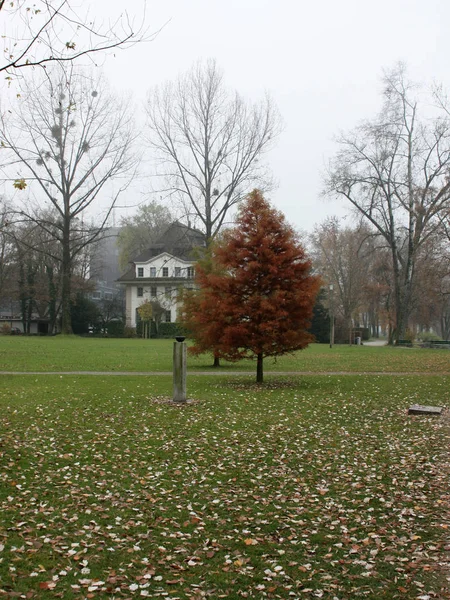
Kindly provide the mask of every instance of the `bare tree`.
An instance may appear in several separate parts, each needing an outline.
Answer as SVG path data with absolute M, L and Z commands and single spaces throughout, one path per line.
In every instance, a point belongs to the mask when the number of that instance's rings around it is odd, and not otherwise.
M 391 341 L 403 338 L 411 312 L 417 253 L 422 244 L 441 224 L 441 216 L 448 211 L 450 192 L 450 121 L 444 110 L 434 107 L 431 115 L 420 116 L 418 100 L 414 98 L 415 87 L 407 82 L 404 67 L 400 65 L 384 76 L 384 104 L 380 115 L 372 121 L 364 122 L 348 135 L 342 135 L 337 139 L 341 148 L 331 163 L 326 182 L 326 193 L 346 198 L 352 205 L 375 229 L 388 245 L 391 255 L 395 310 L 395 325 Z
M 447 240 L 439 232 L 435 235 L 430 237 L 422 246 L 418 255 L 416 268 L 417 276 L 417 282 L 414 297 L 412 320 L 419 332 L 423 332 L 433 328 L 445 339 L 449 339 L 447 336 L 450 330 L 450 250 Z
M 349 339 L 351 344 L 351 332 L 354 322 L 358 320 L 359 314 L 363 301 L 369 263 L 366 243 L 370 235 L 367 227 L 342 227 L 338 220 L 334 218 L 329 218 L 316 227 L 311 237 L 312 247 L 312 255 L 315 267 L 333 292 L 329 296 L 328 304 L 333 301 L 333 312 L 335 316 L 341 315 L 345 330 L 350 332 Z
M 10 302 L 15 270 L 14 267 L 14 244 L 10 233 L 11 229 L 11 206 L 0 196 L 0 308 Z
M 145 23 L 145 11 L 138 20 L 133 20 L 126 12 L 108 21 L 98 22 L 88 14 L 81 14 L 79 4 L 69 0 L 35 0 L 32 4 L 26 0 L 0 0 L 1 30 L 3 45 L 3 59 L 0 63 L 0 72 L 5 72 L 8 79 L 12 79 L 12 75 L 27 67 L 46 66 L 52 63 L 72 62 L 80 58 L 116 49 L 124 49 L 140 41 L 151 40 L 154 36 L 147 34 Z
M 0 132 L 4 152 L 10 156 L 9 173 L 19 189 L 28 188 L 39 205 L 39 210 L 29 202 L 22 203 L 21 217 L 34 222 L 59 242 L 62 280 L 61 294 L 62 332 L 71 332 L 70 314 L 71 277 L 76 259 L 100 234 L 118 197 L 126 188 L 134 174 L 136 159 L 132 152 L 134 137 L 132 119 L 126 102 L 114 98 L 104 83 L 81 74 L 76 74 L 71 67 L 68 73 L 58 67 L 37 84 L 27 82 L 24 98 L 18 105 L 12 117 L 2 118 Z M 85 211 L 93 208 L 100 199 L 108 204 L 101 221 L 96 227 L 85 221 Z M 42 217 L 42 207 L 48 205 L 51 214 L 56 214 L 56 218 L 47 219 Z M 119 183 L 114 189 L 112 181 Z
M 213 238 L 220 229 L 230 209 L 244 197 L 254 186 L 263 187 L 268 172 L 259 162 L 262 154 L 267 151 L 281 129 L 279 114 L 269 97 L 258 104 L 251 104 L 244 101 L 237 92 L 231 93 L 224 86 L 222 74 L 213 60 L 205 64 L 199 63 L 175 83 L 168 83 L 165 87 L 156 89 L 150 94 L 147 107 L 148 123 L 150 133 L 149 143 L 157 158 L 159 167 L 158 174 L 164 181 L 163 189 L 173 198 L 181 201 L 187 220 L 193 220 L 204 232 L 207 241 Z

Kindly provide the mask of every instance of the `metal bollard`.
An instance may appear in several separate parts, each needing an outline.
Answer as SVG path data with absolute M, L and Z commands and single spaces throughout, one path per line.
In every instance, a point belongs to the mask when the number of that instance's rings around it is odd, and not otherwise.
M 186 390 L 186 362 L 187 350 L 184 336 L 177 336 L 173 348 L 173 401 L 179 403 L 184 403 L 187 401 Z

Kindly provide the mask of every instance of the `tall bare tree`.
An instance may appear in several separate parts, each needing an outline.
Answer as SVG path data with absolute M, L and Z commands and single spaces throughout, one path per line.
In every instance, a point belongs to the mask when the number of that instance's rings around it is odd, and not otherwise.
M 435 236 L 431 236 L 422 246 L 417 261 L 417 284 L 414 296 L 414 302 L 412 320 L 418 330 L 422 332 L 433 328 L 445 339 L 449 339 L 450 327 L 450 248 L 447 241 L 439 231 Z
M 326 182 L 326 192 L 331 195 L 344 197 L 375 229 L 389 247 L 392 259 L 393 284 L 395 301 L 395 324 L 392 339 L 397 341 L 404 337 L 411 311 L 415 277 L 417 253 L 423 243 L 441 224 L 441 216 L 448 210 L 450 194 L 450 121 L 445 110 L 434 107 L 431 114 L 421 113 L 415 87 L 407 81 L 404 67 L 399 65 L 384 76 L 384 103 L 380 115 L 373 120 L 362 123 L 352 133 L 338 137 L 340 149 L 331 163 Z
M 59 67 L 37 82 L 27 82 L 25 91 L 13 114 L 1 119 L 0 132 L 3 150 L 10 158 L 9 173 L 18 188 L 27 188 L 35 202 L 23 201 L 20 213 L 23 218 L 33 221 L 59 242 L 62 278 L 61 297 L 62 330 L 65 334 L 71 332 L 70 315 L 71 277 L 76 259 L 100 234 L 118 197 L 126 188 L 133 176 L 137 161 L 132 151 L 134 135 L 131 111 L 125 101 L 114 98 L 103 82 L 74 71 L 72 66 L 67 73 Z M 101 222 L 94 227 L 86 219 L 85 212 L 92 209 L 102 200 L 104 210 Z M 52 219 L 42 218 L 42 207 L 48 205 Z
M 341 317 L 346 331 L 351 331 L 355 319 L 358 320 L 359 314 L 363 301 L 369 263 L 366 243 L 370 235 L 367 227 L 343 227 L 337 219 L 329 218 L 316 227 L 311 237 L 312 247 L 312 256 L 316 268 L 327 285 L 332 287 L 332 294 L 329 294 L 328 304 L 333 303 L 333 315 Z M 351 334 L 349 338 L 351 344 Z
M 267 170 L 260 163 L 261 155 L 268 150 L 280 131 L 280 118 L 276 108 L 268 96 L 258 104 L 246 103 L 237 92 L 230 92 L 224 85 L 222 73 L 213 60 L 205 64 L 199 63 L 175 83 L 168 83 L 165 87 L 156 89 L 150 94 L 147 107 L 149 134 L 149 143 L 158 161 L 158 174 L 164 182 L 161 187 L 174 199 L 181 201 L 187 219 L 203 230 L 207 241 L 213 238 L 220 229 L 230 209 L 242 199 L 254 186 L 263 187 L 268 178 Z
M 80 58 L 116 49 L 124 49 L 140 41 L 152 39 L 153 35 L 147 34 L 145 22 L 145 11 L 138 19 L 134 19 L 125 12 L 102 22 L 94 19 L 87 10 L 85 14 L 79 2 L 75 3 L 71 0 L 36 0 L 32 2 L 25 0 L 0 0 L 0 10 L 1 34 L 3 42 L 3 58 L 0 62 L 0 72 L 5 72 L 8 79 L 27 67 L 46 66 L 52 63 L 72 62 Z
M 14 245 L 13 240 L 10 234 L 11 226 L 11 208 L 8 203 L 0 196 L 0 308 L 11 298 L 11 287 L 14 277 Z

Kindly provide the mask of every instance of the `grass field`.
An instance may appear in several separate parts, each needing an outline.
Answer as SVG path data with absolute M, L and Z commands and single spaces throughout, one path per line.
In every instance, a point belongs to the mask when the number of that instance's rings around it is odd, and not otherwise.
M 450 406 L 449 377 L 440 375 L 442 352 L 424 351 L 429 377 L 373 375 L 267 377 L 264 387 L 253 385 L 253 376 L 190 376 L 188 393 L 195 401 L 185 406 L 170 405 L 171 376 L 0 376 L 0 597 L 83 599 L 162 598 L 170 599 L 233 598 L 418 599 L 449 598 L 449 573 L 441 568 L 449 545 L 449 430 L 447 418 L 407 417 L 407 407 L 414 402 Z M 377 370 L 392 370 L 394 352 L 381 348 L 355 348 L 379 366 Z M 67 352 L 64 361 L 77 363 L 83 345 L 63 341 Z M 334 354 L 334 360 L 350 365 L 358 362 L 348 348 Z M 310 361 L 320 367 L 320 347 L 313 347 Z M 14 347 L 23 353 L 30 338 L 23 339 Z M 61 370 L 66 364 L 51 358 Z M 410 351 L 397 350 L 399 358 Z M 170 342 L 156 346 L 170 349 Z M 423 360 L 414 370 L 422 370 Z
M 172 371 L 172 340 L 113 339 L 83 338 L 73 336 L 39 337 L 26 337 L 0 336 L 0 371 Z M 276 359 L 265 359 L 264 367 L 266 371 L 301 371 L 322 372 L 339 371 L 362 372 L 400 372 L 404 373 L 421 372 L 450 373 L 450 352 L 441 350 L 359 346 L 335 346 L 331 349 L 326 345 L 314 344 L 304 351 Z M 188 367 L 190 371 L 210 369 L 212 362 L 211 356 L 205 355 L 198 358 L 188 357 Z M 250 360 L 234 363 L 223 362 L 221 370 L 256 371 L 256 364 Z

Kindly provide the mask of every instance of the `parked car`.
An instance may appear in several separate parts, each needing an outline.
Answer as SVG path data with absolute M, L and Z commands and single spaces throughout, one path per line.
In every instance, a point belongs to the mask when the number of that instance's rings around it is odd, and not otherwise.
M 10 331 L 10 334 L 13 335 L 22 335 L 22 333 L 23 333 L 21 329 L 17 327 L 12 327 Z

